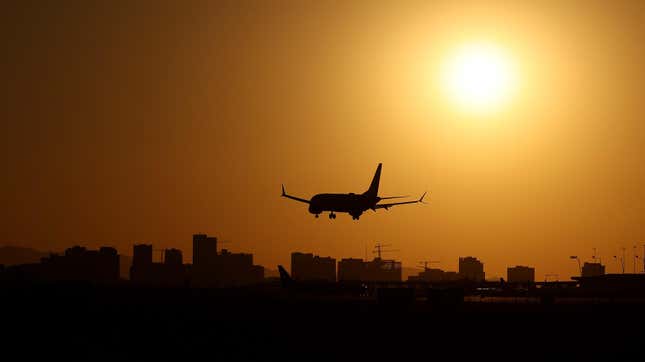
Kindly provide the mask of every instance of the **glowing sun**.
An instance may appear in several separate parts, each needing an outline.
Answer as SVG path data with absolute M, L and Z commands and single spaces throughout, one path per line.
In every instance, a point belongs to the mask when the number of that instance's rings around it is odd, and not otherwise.
M 463 110 L 471 112 L 477 112 L 497 110 L 501 106 L 506 103 L 513 94 L 517 83 L 514 64 L 512 64 L 511 58 L 501 49 L 492 45 L 478 43 L 467 45 L 457 49 L 445 62 L 442 69 L 442 85 L 451 101 Z

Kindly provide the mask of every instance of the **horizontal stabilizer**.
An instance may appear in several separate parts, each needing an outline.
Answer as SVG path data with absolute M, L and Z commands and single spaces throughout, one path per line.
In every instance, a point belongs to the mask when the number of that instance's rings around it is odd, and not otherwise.
M 410 197 L 410 195 L 407 195 L 403 196 L 395 196 L 383 197 L 379 197 L 380 200 L 393 199 L 399 198 L 403 198 Z

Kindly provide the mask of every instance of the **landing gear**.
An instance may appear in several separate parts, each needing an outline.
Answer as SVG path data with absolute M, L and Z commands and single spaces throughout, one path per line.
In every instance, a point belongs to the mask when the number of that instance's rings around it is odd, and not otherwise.
M 332 211 L 329 215 L 329 219 L 335 219 L 336 217 L 336 213 L 335 215 Z
M 360 216 L 360 214 L 351 214 L 353 220 L 359 220 Z
M 319 214 L 315 214 L 315 218 L 319 218 Z

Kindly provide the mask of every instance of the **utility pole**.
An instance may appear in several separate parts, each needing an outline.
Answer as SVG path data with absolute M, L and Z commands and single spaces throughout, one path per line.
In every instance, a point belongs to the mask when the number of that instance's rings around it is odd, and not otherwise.
M 614 255 L 613 257 L 615 260 L 617 264 L 617 267 L 620 267 L 619 260 L 618 256 Z
M 423 267 L 424 271 L 428 271 L 428 264 L 437 263 L 439 263 L 439 261 L 427 260 L 423 260 L 425 261 L 418 262 L 423 265 Z
M 400 251 L 397 249 L 393 249 L 385 250 L 384 247 L 387 247 L 392 245 L 390 244 L 386 244 L 376 243 L 375 247 L 374 248 L 373 253 L 377 254 L 377 258 L 380 259 L 381 259 L 382 253 L 385 252 L 393 252 Z

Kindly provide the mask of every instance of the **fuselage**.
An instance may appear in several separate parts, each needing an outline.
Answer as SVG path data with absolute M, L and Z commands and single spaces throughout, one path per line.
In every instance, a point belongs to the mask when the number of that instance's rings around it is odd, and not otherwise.
M 393 202 L 378 204 L 381 200 L 401 198 L 405 196 L 378 197 L 378 191 L 382 165 L 383 164 L 379 163 L 376 170 L 369 187 L 365 192 L 360 194 L 350 193 L 345 194 L 331 193 L 318 194 L 314 196 L 309 200 L 292 195 L 286 193 L 284 185 L 282 185 L 282 197 L 288 198 L 303 203 L 309 204 L 309 212 L 314 214 L 317 219 L 322 212 L 329 211 L 329 219 L 336 219 L 336 213 L 347 213 L 351 215 L 354 220 L 358 220 L 362 213 L 369 209 L 375 211 L 378 209 L 383 209 L 387 210 L 391 207 L 398 205 L 417 203 L 422 202 L 425 192 L 419 200 L 409 201 Z
M 378 198 L 374 198 L 364 194 L 356 194 L 352 193 L 346 194 L 334 194 L 327 193 L 323 194 L 317 194 L 310 199 L 309 212 L 313 214 L 319 214 L 325 211 L 338 212 L 346 212 L 353 216 L 360 216 L 365 211 L 374 207 L 378 201 Z

